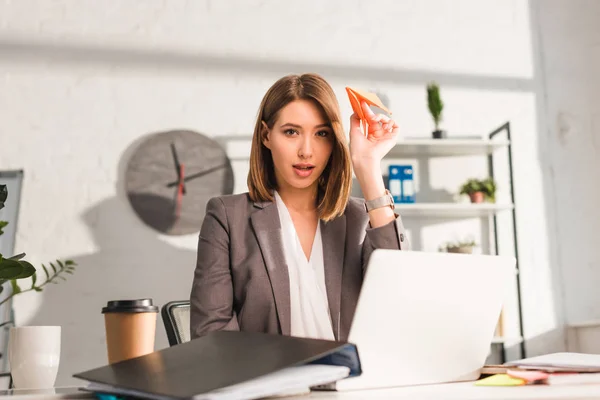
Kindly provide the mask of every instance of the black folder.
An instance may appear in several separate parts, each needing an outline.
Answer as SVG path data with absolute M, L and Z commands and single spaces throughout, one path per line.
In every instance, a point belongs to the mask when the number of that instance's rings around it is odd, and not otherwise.
M 271 334 L 232 331 L 220 331 L 211 333 L 191 341 L 154 352 L 146 355 L 75 374 L 74 377 L 91 382 L 90 390 L 151 399 L 190 399 L 196 396 L 209 393 L 246 382 L 293 367 L 309 365 L 326 365 L 348 367 L 350 376 L 359 376 L 362 372 L 357 347 L 352 343 L 302 338 Z

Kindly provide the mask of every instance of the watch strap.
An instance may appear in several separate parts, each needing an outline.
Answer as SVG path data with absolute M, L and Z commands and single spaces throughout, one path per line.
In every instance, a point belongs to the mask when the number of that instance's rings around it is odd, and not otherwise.
M 365 201 L 365 208 L 367 212 L 375 209 L 384 207 L 389 206 L 393 211 L 394 207 L 394 202 L 393 197 L 387 188 L 384 195 L 373 200 Z

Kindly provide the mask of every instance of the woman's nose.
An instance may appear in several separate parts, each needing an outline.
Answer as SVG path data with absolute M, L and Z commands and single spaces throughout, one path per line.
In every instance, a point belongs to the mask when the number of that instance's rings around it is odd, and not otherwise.
M 302 137 L 300 145 L 298 152 L 299 156 L 303 158 L 309 158 L 312 156 L 313 148 L 312 138 L 308 135 L 307 135 L 303 137 Z

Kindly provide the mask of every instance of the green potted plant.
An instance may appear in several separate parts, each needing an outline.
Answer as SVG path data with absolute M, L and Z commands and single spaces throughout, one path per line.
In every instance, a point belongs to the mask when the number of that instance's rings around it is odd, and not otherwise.
M 427 97 L 428 107 L 433 120 L 435 126 L 435 130 L 432 134 L 433 138 L 438 139 L 447 137 L 445 131 L 441 130 L 439 125 L 442 119 L 442 113 L 444 105 L 441 99 L 438 83 L 432 82 L 427 85 Z
M 495 202 L 496 184 L 494 180 L 490 177 L 483 180 L 472 178 L 468 180 L 461 186 L 460 190 L 460 194 L 464 194 L 468 195 L 472 203 L 481 203 L 485 201 Z
M 474 249 L 478 245 L 475 241 L 471 239 L 461 240 L 448 242 L 444 244 L 444 245 L 440 247 L 440 251 L 444 251 L 450 253 L 472 254 Z
M 32 291 L 41 292 L 45 286 L 51 283 L 56 284 L 62 280 L 66 280 L 65 274 L 73 274 L 76 264 L 71 260 L 50 262 L 48 267 L 42 264 L 43 275 L 37 273 L 36 268 L 30 263 L 23 259 L 26 253 L 22 253 L 6 258 L 0 253 L 0 294 L 4 289 L 4 284 L 9 281 L 13 292 L 1 301 L 0 305 L 6 302 L 17 294 Z M 6 185 L 0 185 L 0 209 L 4 208 L 5 202 L 8 196 L 8 191 Z M 27 278 L 31 278 L 31 283 L 29 287 L 25 288 L 21 288 L 18 281 Z M 2 229 L 9 224 L 5 221 L 0 221 L 0 236 L 4 233 Z M 0 324 L 0 326 L 7 324 L 11 321 Z

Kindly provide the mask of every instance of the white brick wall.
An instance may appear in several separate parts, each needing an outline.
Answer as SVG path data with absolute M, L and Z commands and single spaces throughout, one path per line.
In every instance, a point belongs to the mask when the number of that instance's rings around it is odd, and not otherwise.
M 552 164 L 551 176 L 557 208 L 556 213 L 557 249 L 565 298 L 564 309 L 567 324 L 577 324 L 600 319 L 600 292 L 597 288 L 600 282 L 600 252 L 598 248 L 598 228 L 600 224 L 600 213 L 597 208 L 600 203 L 600 162 L 598 156 L 600 149 L 600 110 L 598 68 L 600 57 L 598 45 L 600 30 L 596 22 L 600 11 L 600 3 L 592 1 L 567 2 L 554 0 L 540 4 L 539 24 L 542 35 L 542 57 L 547 83 L 547 123 L 540 136 L 546 142 Z
M 250 133 L 261 96 L 272 82 L 286 73 L 316 71 L 328 78 L 338 94 L 346 121 L 351 113 L 343 89 L 346 84 L 385 92 L 406 136 L 428 136 L 432 128 L 425 104 L 425 83 L 433 79 L 440 82 L 446 107 L 444 126 L 452 135 L 468 134 L 483 135 L 509 120 L 513 125 L 525 316 L 527 337 L 545 338 L 531 343 L 535 351 L 561 348 L 562 304 L 559 282 L 559 260 L 555 252 L 556 227 L 545 222 L 548 215 L 556 215 L 561 224 L 589 224 L 584 215 L 570 222 L 555 205 L 552 189 L 542 177 L 551 159 L 540 154 L 546 147 L 543 74 L 534 49 L 536 24 L 532 25 L 528 1 L 399 1 L 177 1 L 0 0 L 0 169 L 24 168 L 26 172 L 17 247 L 28 252 L 34 262 L 71 257 L 81 264 L 74 278 L 41 294 L 23 295 L 16 299 L 16 311 L 19 324 L 62 324 L 64 349 L 58 384 L 74 383 L 71 374 L 106 362 L 101 306 L 110 298 L 152 296 L 158 304 L 188 296 L 194 264 L 196 237 L 164 238 L 145 228 L 129 209 L 122 188 L 123 167 L 137 140 L 149 133 L 182 127 L 213 135 Z M 456 191 L 466 170 L 453 171 L 448 159 L 431 168 L 434 190 Z M 429 227 L 421 232 L 437 239 L 423 246 L 435 250 L 438 238 L 479 229 L 478 221 L 438 226 L 434 235 Z M 157 326 L 157 349 L 167 345 L 161 321 Z M 567 238 L 561 236 L 561 245 L 579 246 L 578 232 Z M 558 97 L 558 76 L 549 93 Z M 554 8 L 571 8 L 564 2 L 554 2 Z M 542 38 L 550 29 L 542 23 Z

